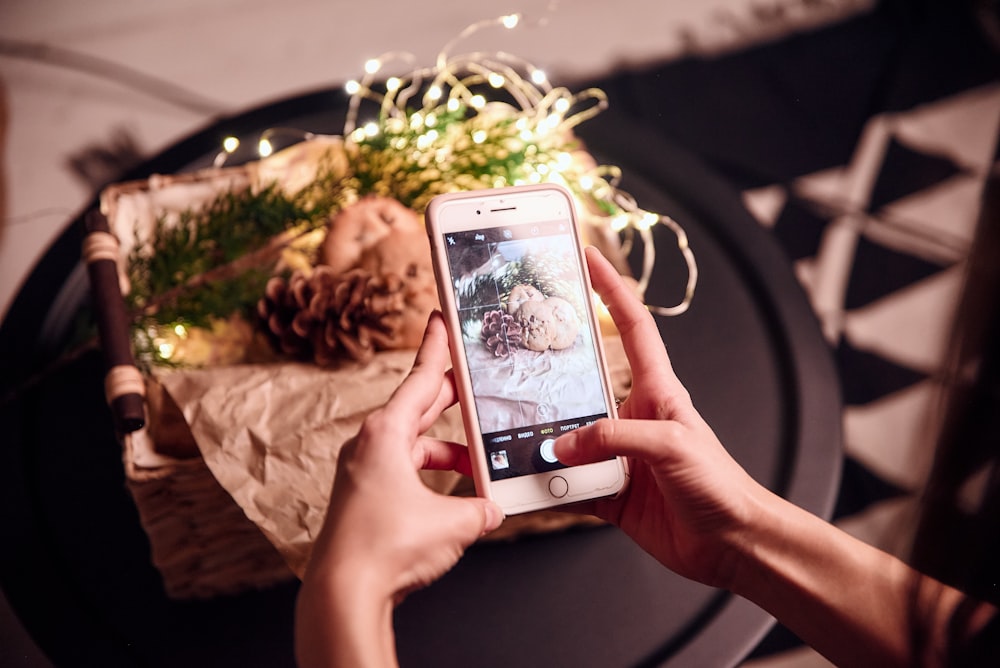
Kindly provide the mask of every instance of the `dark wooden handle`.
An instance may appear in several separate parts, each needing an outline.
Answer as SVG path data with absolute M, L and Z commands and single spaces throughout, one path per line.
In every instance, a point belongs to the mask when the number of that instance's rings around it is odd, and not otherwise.
M 145 384 L 141 373 L 135 364 L 129 332 L 129 322 L 119 283 L 117 266 L 119 245 L 117 239 L 111 232 L 106 217 L 97 210 L 91 210 L 85 218 L 87 234 L 84 240 L 82 255 L 87 266 L 95 315 L 106 368 L 105 395 L 112 412 L 116 429 L 123 434 L 138 430 L 145 425 Z

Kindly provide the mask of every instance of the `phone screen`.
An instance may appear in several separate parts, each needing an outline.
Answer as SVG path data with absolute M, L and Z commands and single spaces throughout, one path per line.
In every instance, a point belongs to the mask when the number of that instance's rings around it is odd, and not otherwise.
M 608 416 L 607 394 L 590 322 L 576 239 L 569 220 L 555 220 L 443 233 L 464 348 L 490 476 L 494 481 L 564 468 L 551 450 L 557 436 Z

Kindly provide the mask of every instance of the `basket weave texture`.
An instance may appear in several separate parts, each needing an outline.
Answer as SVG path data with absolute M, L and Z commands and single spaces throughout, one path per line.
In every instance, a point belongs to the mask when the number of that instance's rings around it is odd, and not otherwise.
M 272 585 L 293 579 L 296 571 L 279 549 L 223 485 L 209 467 L 183 415 L 166 409 L 155 400 L 159 393 L 148 390 L 159 383 L 153 378 L 147 378 L 147 411 L 150 415 L 150 426 L 123 438 L 123 461 L 127 486 L 137 507 L 141 524 L 150 541 L 152 561 L 161 575 L 167 596 L 177 599 L 209 598 Z M 253 187 L 262 178 L 259 163 L 234 168 L 210 169 L 186 174 L 154 176 L 148 179 L 109 186 L 102 194 L 101 208 L 121 246 L 118 281 L 127 290 L 123 261 L 135 245 L 147 242 L 159 217 L 168 220 L 193 207 L 206 204 L 223 191 Z M 603 524 L 586 516 L 543 511 L 509 518 L 489 540 L 512 540 L 525 535 Z M 632 379 L 620 343 L 605 338 L 616 396 L 625 396 Z M 474 494 L 467 480 L 463 486 L 453 487 L 451 494 Z M 167 417 L 171 423 L 168 436 L 159 428 Z M 270 163 L 267 167 L 278 171 L 280 164 Z
M 200 456 L 182 459 L 166 458 L 157 466 L 149 467 L 137 463 L 136 449 L 144 435 L 130 435 L 124 440 L 123 457 L 127 487 L 137 507 L 141 524 L 150 541 L 152 562 L 160 573 L 167 596 L 177 599 L 193 599 L 210 598 L 268 586 L 293 579 L 294 575 L 282 556 L 219 483 Z

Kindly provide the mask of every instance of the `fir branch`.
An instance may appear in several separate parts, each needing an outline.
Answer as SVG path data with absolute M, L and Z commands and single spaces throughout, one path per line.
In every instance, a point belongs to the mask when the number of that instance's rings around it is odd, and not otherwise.
M 225 281 L 238 280 L 240 276 L 256 268 L 269 268 L 274 265 L 283 250 L 295 239 L 301 236 L 301 232 L 289 231 L 280 234 L 273 238 L 264 246 L 224 264 L 217 265 L 202 273 L 193 276 L 183 283 L 151 297 L 144 303 L 143 311 L 147 314 L 155 314 L 162 306 L 174 303 L 185 294 L 189 295 L 203 289 L 213 283 Z
M 342 187 L 328 170 L 323 170 L 313 184 L 292 195 L 285 193 L 276 182 L 256 191 L 250 189 L 222 192 L 204 208 L 186 210 L 172 226 L 162 217 L 157 220 L 149 246 L 137 245 L 128 261 L 129 275 L 132 287 L 128 300 L 139 327 L 180 322 L 202 325 L 212 317 L 224 318 L 255 303 L 264 284 L 259 280 L 251 280 L 261 269 L 268 274 L 282 249 L 299 236 L 323 226 L 344 195 Z

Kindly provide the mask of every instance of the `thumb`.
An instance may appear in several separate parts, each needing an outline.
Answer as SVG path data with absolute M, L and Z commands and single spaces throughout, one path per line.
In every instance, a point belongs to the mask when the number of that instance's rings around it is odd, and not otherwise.
M 632 457 L 649 462 L 664 459 L 680 441 L 680 436 L 677 432 L 678 424 L 670 421 L 602 419 L 593 424 L 567 433 L 557 438 L 553 452 L 561 463 L 572 466 L 604 461 L 614 456 Z
M 498 528 L 503 522 L 505 518 L 503 510 L 493 501 L 485 498 L 477 497 L 452 497 L 455 501 L 459 501 L 474 507 L 478 506 L 475 510 L 479 520 L 479 529 L 474 538 L 478 538 L 487 534 Z
M 480 499 L 484 509 L 485 521 L 482 533 L 486 534 L 491 532 L 498 528 L 504 522 L 505 515 L 501 507 L 491 500 L 485 499 Z

